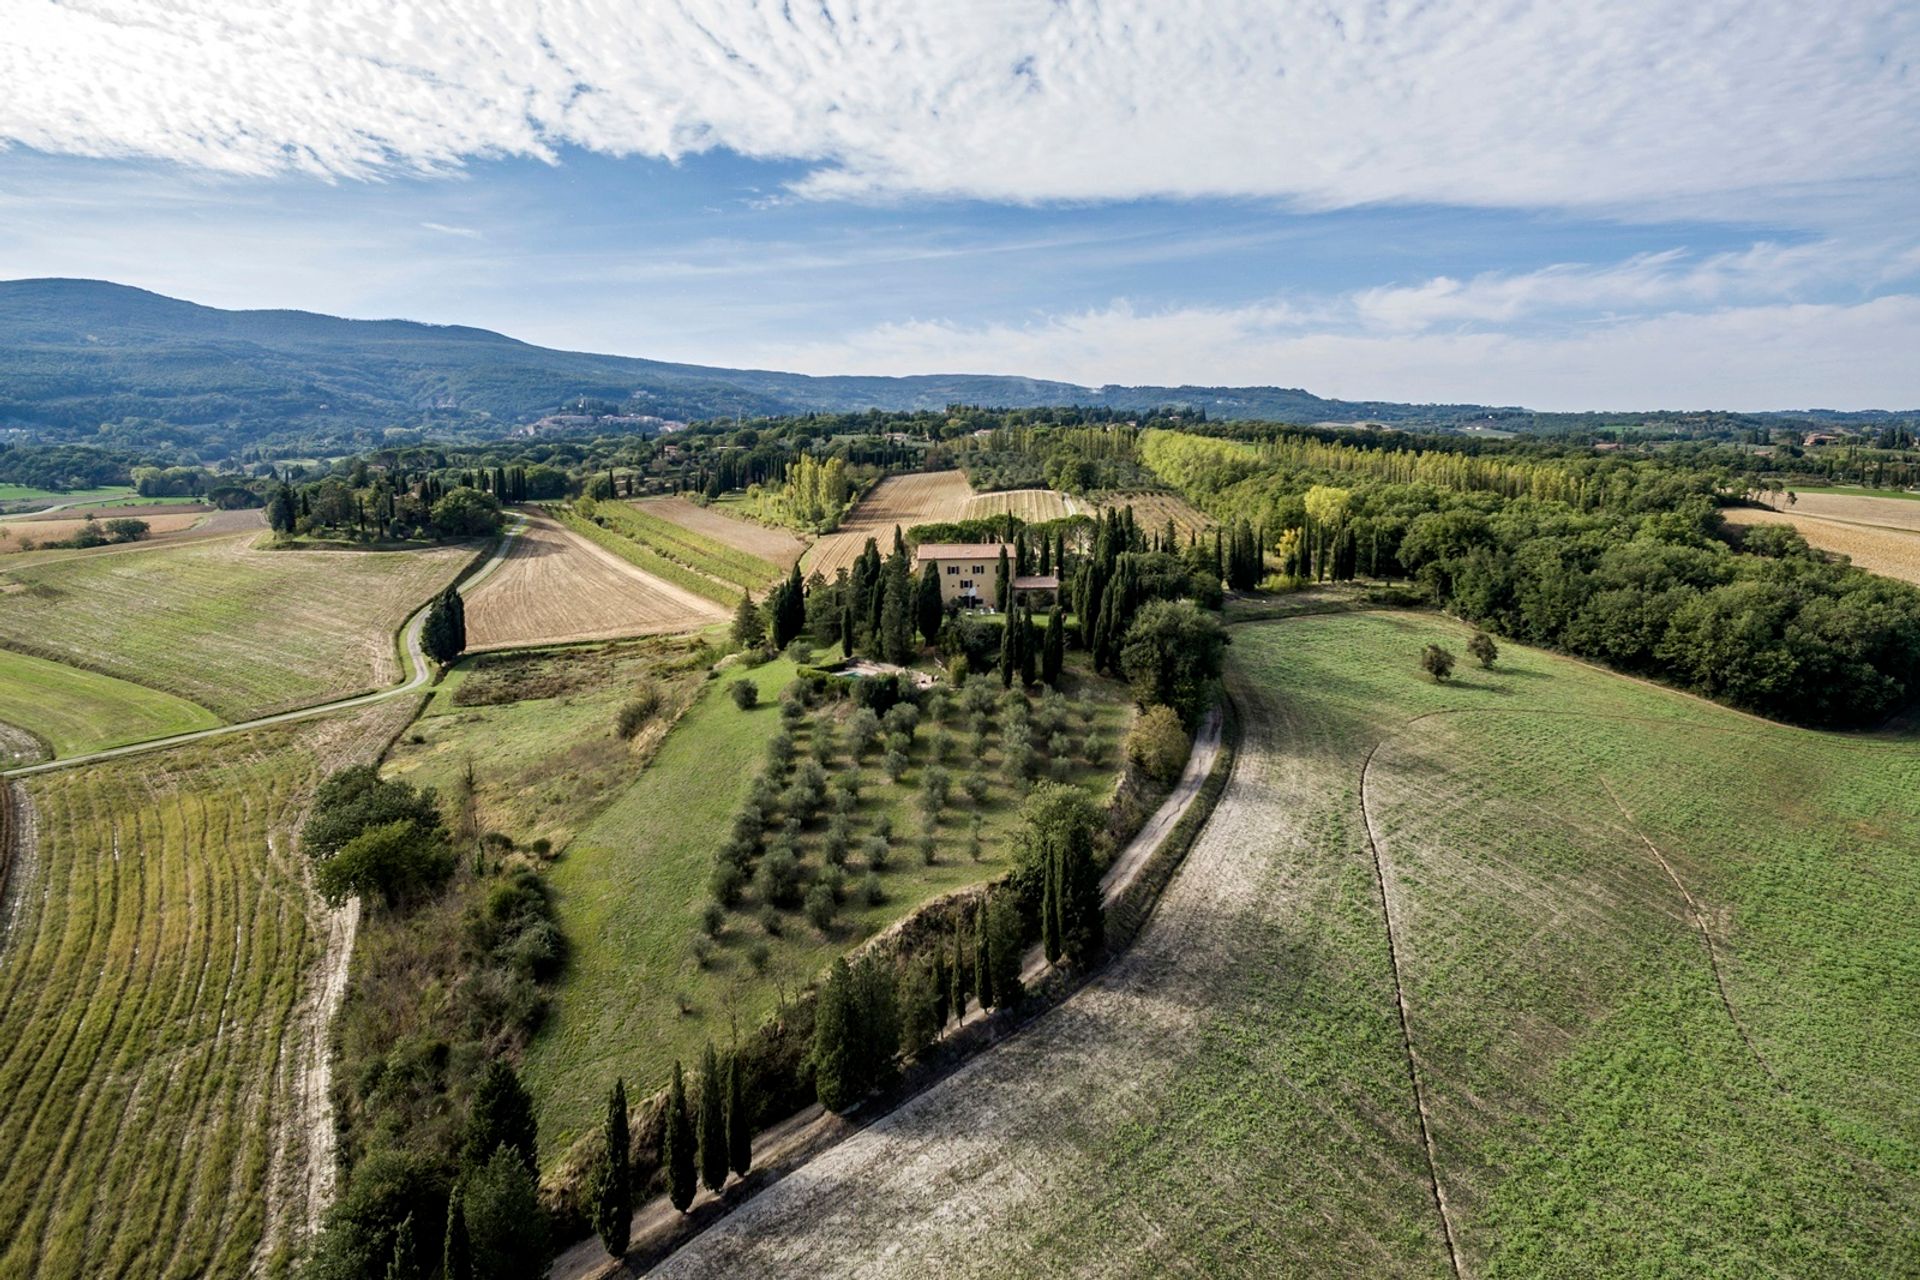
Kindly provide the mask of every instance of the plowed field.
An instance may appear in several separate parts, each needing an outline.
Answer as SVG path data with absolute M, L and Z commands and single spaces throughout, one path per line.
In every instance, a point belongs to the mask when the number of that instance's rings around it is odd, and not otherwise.
M 526 530 L 516 539 L 503 565 L 471 592 L 465 603 L 470 651 L 536 644 L 654 634 L 695 629 L 726 618 L 726 611 L 712 601 L 648 574 L 543 516 L 528 516 Z
M 1920 522 L 1899 526 L 1865 523 L 1814 515 L 1798 506 L 1786 512 L 1756 508 L 1729 508 L 1721 512 L 1730 525 L 1747 526 L 1782 523 L 1797 529 L 1810 544 L 1823 551 L 1848 556 L 1854 565 L 1869 572 L 1920 585 Z M 1873 503 L 1900 508 L 1920 508 L 1920 503 L 1891 499 L 1844 498 L 1840 501 L 1853 504 Z M 1910 513 L 1902 509 L 1893 515 L 1920 517 L 1920 509 Z M 1874 512 L 1877 519 L 1886 513 Z
M 711 507 L 703 507 L 679 497 L 643 499 L 632 504 L 641 511 L 669 521 L 726 545 L 770 561 L 782 569 L 787 569 L 800 558 L 806 547 L 802 541 L 789 532 L 731 516 Z
M 1059 519 L 1074 513 L 1077 508 L 1066 495 L 1049 489 L 1026 489 L 981 493 L 970 499 L 964 509 L 964 519 L 981 519 L 1003 514 L 1011 514 L 1030 524 Z
M 812 546 L 802 563 L 805 573 L 819 572 L 830 581 L 839 569 L 850 567 L 870 537 L 878 541 L 883 554 L 889 553 L 894 527 L 904 530 L 919 523 L 965 519 L 969 499 L 975 496 L 963 473 L 954 470 L 885 477 L 856 505 L 835 533 L 823 536 Z

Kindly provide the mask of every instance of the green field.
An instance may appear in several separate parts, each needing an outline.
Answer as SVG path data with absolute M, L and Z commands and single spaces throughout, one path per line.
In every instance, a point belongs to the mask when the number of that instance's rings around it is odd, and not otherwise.
M 791 994 L 814 979 L 841 952 L 933 896 L 1004 871 L 1018 802 L 1000 779 L 998 738 L 981 758 L 994 789 L 981 806 L 983 858 L 973 863 L 965 852 L 972 805 L 959 786 L 972 758 L 965 731 L 922 724 L 901 783 L 888 782 L 873 753 L 858 762 L 864 787 L 854 815 L 855 845 L 885 817 L 895 830 L 888 863 L 881 876 L 887 900 L 871 907 L 849 893 L 831 935 L 823 937 L 798 911 L 783 913 L 780 936 L 770 938 L 757 920 L 754 893 L 728 919 L 708 966 L 697 964 L 692 951 L 714 858 L 781 722 L 773 698 L 794 676 L 794 664 L 782 658 L 750 672 L 762 695 L 762 706 L 742 713 L 726 695 L 731 672 L 708 684 L 643 774 L 586 827 L 550 873 L 571 955 L 549 1017 L 526 1057 L 525 1076 L 540 1104 L 542 1150 L 556 1154 L 593 1122 L 613 1076 L 623 1075 L 638 1097 L 664 1085 L 674 1058 L 695 1061 L 707 1038 L 726 1043 L 735 1024 L 745 1035 L 775 1008 L 782 989 Z M 945 734 L 950 747 L 942 766 L 954 779 L 954 796 L 938 831 L 937 862 L 926 866 L 917 848 L 921 818 L 914 798 L 936 734 Z M 1096 727 L 1111 747 L 1119 742 L 1129 711 L 1103 683 L 1088 691 Z M 1113 769 L 1074 765 L 1063 775 L 1103 801 L 1112 786 Z M 823 866 L 818 830 L 800 839 L 801 861 L 811 872 Z M 749 948 L 764 942 L 770 955 L 764 974 L 750 965 Z M 843 745 L 826 770 L 831 777 L 852 767 Z M 857 852 L 846 869 L 854 886 L 867 874 Z M 812 730 L 802 729 L 795 739 L 804 759 Z M 845 715 L 846 704 L 827 704 L 827 715 Z
M 299 1071 L 327 1042 L 309 996 L 323 941 L 291 846 L 290 829 L 310 788 L 329 766 L 367 757 L 407 710 L 391 702 L 353 716 L 307 722 L 36 777 L 23 787 L 37 813 L 38 838 L 24 864 L 12 867 L 15 911 L 0 953 L 0 1110 L 0 1273 L 54 1280 L 108 1275 L 241 1277 L 292 1245 L 306 1215 L 308 1146 L 305 1126 L 316 1120 L 299 1088 Z
M 463 661 L 438 685 L 421 716 L 388 754 L 385 772 L 454 799 L 460 794 L 468 764 L 472 763 L 477 823 L 481 830 L 505 832 L 523 846 L 543 837 L 560 849 L 628 783 L 703 680 L 706 650 L 700 641 L 673 637 L 523 652 L 476 655 Z M 651 684 L 661 697 L 660 711 L 628 742 L 614 732 L 616 713 L 645 684 Z
M 694 570 L 754 592 L 762 591 L 781 575 L 780 567 L 754 554 L 730 546 L 625 503 L 605 503 L 597 509 L 625 535 Z
M 0 503 L 6 503 L 23 501 L 61 503 L 99 498 L 104 500 L 131 497 L 135 491 L 129 486 L 114 486 L 96 489 L 67 492 L 47 490 L 16 484 L 0 483 Z
M 548 511 L 561 524 L 648 573 L 730 608 L 738 603 L 742 592 L 736 587 L 688 567 L 645 542 L 587 520 L 565 506 L 553 506 Z M 602 512 L 615 512 L 616 504 L 608 503 L 601 506 Z
M 1117 1274 L 1451 1276 L 1487 1277 L 1913 1275 L 1920 1252 L 1920 845 L 1920 752 L 1911 741 L 1827 736 L 1779 726 L 1539 652 L 1510 648 L 1491 673 L 1468 665 L 1442 686 L 1419 673 L 1420 646 L 1435 640 L 1464 655 L 1465 629 L 1433 616 L 1344 613 L 1235 627 L 1228 672 L 1246 738 L 1220 805 L 1135 946 L 1072 1001 L 731 1215 L 659 1274 L 811 1275 L 852 1270 L 964 1275 Z
M 56 757 L 70 757 L 127 743 L 215 726 L 222 721 L 201 706 L 144 686 L 0 648 L 0 721 L 26 729 L 50 747 Z M 0 744 L 0 768 L 19 761 L 8 759 L 4 744 Z
M 232 721 L 390 685 L 400 674 L 393 636 L 403 621 L 476 554 L 471 544 L 405 552 L 315 552 L 255 550 L 247 538 L 155 548 L 107 556 L 79 557 L 0 571 L 0 645 L 136 682 L 191 700 Z

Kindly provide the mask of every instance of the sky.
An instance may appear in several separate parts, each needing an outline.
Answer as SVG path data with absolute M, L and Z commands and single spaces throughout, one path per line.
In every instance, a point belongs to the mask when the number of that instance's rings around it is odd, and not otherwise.
M 1283 385 L 1334 397 L 1616 409 L 1920 408 L 1920 4 L 1885 2 L 1397 0 L 1113 0 L 754 3 L 750 0 L 421 0 L 12 0 L 0 50 L 0 275 L 113 279 L 204 303 L 480 325 L 548 346 L 821 374 L 1005 373 L 1082 383 Z

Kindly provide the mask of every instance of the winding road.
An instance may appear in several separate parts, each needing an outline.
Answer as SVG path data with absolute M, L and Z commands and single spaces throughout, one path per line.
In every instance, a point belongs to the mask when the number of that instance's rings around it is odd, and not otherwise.
M 420 642 L 430 601 L 420 606 L 405 624 L 399 637 L 408 675 L 401 683 L 376 692 L 354 695 L 280 713 L 191 732 L 156 738 L 80 755 L 51 760 L 0 771 L 0 779 L 20 777 L 172 747 L 204 739 L 238 733 L 365 706 L 418 691 L 429 683 L 432 672 Z M 524 520 L 516 515 L 489 559 L 460 585 L 463 596 L 497 570 L 526 526 Z

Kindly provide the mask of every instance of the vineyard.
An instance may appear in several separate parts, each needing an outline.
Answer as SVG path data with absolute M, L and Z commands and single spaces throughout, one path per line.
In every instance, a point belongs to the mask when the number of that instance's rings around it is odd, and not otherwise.
M 1159 535 L 1171 521 L 1179 540 L 1183 542 L 1213 528 L 1216 523 L 1176 494 L 1161 492 L 1106 494 L 1099 505 L 1102 510 L 1111 512 L 1130 507 L 1133 511 L 1136 523 L 1149 534 Z
M 1911 858 L 1920 757 L 1908 746 L 1783 728 L 1541 653 L 1508 648 L 1495 666 L 1437 684 L 1418 671 L 1422 644 L 1463 648 L 1466 632 L 1438 618 L 1346 614 L 1236 627 L 1228 677 L 1247 737 L 1222 802 L 1136 945 L 1068 1003 L 746 1204 L 655 1274 L 1081 1274 L 1095 1257 L 1103 1274 L 1625 1275 L 1687 1274 L 1876 1276 L 1903 1273 L 1920 1204 L 1916 1159 L 1920 1058 L 1912 1049 L 1920 960 L 1906 940 L 1920 890 Z
M 467 594 L 468 647 L 475 652 L 498 648 L 692 630 L 725 619 L 725 612 L 709 599 L 647 573 L 598 544 L 541 516 L 528 516 L 524 531 L 513 540 L 508 555 L 499 568 Z
M 244 719 L 393 683 L 400 675 L 394 635 L 405 619 L 475 555 L 472 544 L 398 553 L 258 550 L 241 538 L 117 553 L 79 553 L 69 559 L 0 570 L 0 645 L 156 688 L 200 704 L 228 720 Z
M 8 875 L 9 912 L 0 954 L 0 1117 L 0 1273 L 54 1280 L 112 1275 L 236 1277 L 261 1272 L 291 1248 L 331 1181 L 331 1127 L 324 1112 L 326 1032 L 318 979 L 323 959 L 343 964 L 341 924 L 311 906 L 291 834 L 311 788 L 331 766 L 368 758 L 411 709 L 397 701 L 361 714 L 266 730 L 107 764 L 52 773 L 12 788 L 19 839 Z

